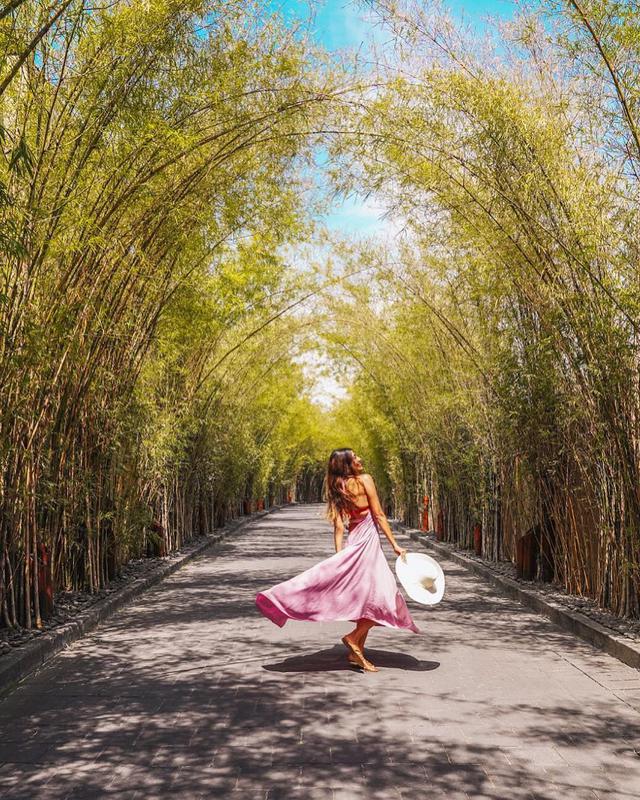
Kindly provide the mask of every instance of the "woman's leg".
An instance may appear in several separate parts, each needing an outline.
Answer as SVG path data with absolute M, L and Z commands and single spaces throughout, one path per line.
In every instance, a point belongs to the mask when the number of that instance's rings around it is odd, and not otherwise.
M 371 628 L 377 624 L 373 621 L 365 618 L 358 620 L 358 626 L 355 630 L 354 634 L 356 634 L 354 637 L 358 645 L 362 649 L 364 649 L 364 645 L 368 634 Z
M 365 658 L 362 652 L 362 647 L 369 631 L 376 623 L 366 618 L 358 620 L 356 628 L 349 634 L 344 637 L 342 641 L 349 649 L 352 655 L 349 659 L 352 663 L 356 663 L 363 667 L 366 671 L 377 671 L 377 668 Z
M 347 635 L 349 639 L 362 649 L 370 628 L 376 624 L 371 620 L 364 618 L 362 618 L 357 621 L 357 627 Z

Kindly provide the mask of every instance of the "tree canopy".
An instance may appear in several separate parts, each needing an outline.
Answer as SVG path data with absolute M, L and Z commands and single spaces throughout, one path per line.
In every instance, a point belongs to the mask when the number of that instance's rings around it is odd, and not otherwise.
M 525 7 L 510 21 L 477 37 L 436 2 L 363 2 L 377 16 L 387 38 L 368 60 L 337 58 L 264 5 L 223 0 L 119 0 L 91 8 L 81 0 L 6 0 L 0 8 L 0 465 L 0 601 L 4 626 L 41 625 L 41 586 L 36 570 L 47 550 L 56 587 L 98 591 L 132 557 L 169 551 L 242 511 L 294 498 L 319 500 L 326 458 L 334 446 L 354 446 L 374 474 L 387 512 L 418 525 L 425 495 L 430 498 L 430 523 L 441 536 L 469 548 L 479 526 L 486 557 L 512 560 L 523 536 L 534 536 L 540 551 L 539 574 L 622 614 L 640 614 L 640 373 L 639 320 L 640 30 L 633 0 L 547 0 Z M 334 194 L 376 197 L 403 233 L 387 239 L 326 236 L 316 210 Z M 313 368 L 320 352 L 348 394 L 328 409 L 317 402 Z

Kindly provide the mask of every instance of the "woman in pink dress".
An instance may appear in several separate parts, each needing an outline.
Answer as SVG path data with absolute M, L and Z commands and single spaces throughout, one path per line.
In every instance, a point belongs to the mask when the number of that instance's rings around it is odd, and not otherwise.
M 325 491 L 328 504 L 327 516 L 333 522 L 336 553 L 301 573 L 256 595 L 256 606 L 266 617 L 281 627 L 290 619 L 316 621 L 350 620 L 357 623 L 355 629 L 343 637 L 342 641 L 348 649 L 348 660 L 366 671 L 379 671 L 363 654 L 365 641 L 371 627 L 377 625 L 419 631 L 411 618 L 405 601 L 397 586 L 382 549 L 378 529 L 379 525 L 397 556 L 407 552 L 398 545 L 381 506 L 373 479 L 364 472 L 361 460 L 351 449 L 338 449 L 331 453 L 326 476 Z M 344 545 L 345 519 L 348 520 L 348 540 Z

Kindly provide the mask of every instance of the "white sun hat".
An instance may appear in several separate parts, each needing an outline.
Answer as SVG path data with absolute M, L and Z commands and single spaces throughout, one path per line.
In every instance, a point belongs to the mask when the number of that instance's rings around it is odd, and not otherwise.
M 396 575 L 409 597 L 419 603 L 427 605 L 434 605 L 440 602 L 444 594 L 445 586 L 445 578 L 444 573 L 438 562 L 427 554 L 411 552 L 407 552 L 404 557 L 399 555 L 395 563 Z

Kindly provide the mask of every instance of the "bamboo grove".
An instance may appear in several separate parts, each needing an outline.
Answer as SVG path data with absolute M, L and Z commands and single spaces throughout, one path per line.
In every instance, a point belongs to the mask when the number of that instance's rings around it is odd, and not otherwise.
M 524 7 L 499 29 L 467 30 L 433 2 L 361 2 L 384 32 L 365 64 L 332 58 L 262 4 L 217 0 L 115 0 L 101 8 L 76 0 L 3 0 L 0 14 L 0 626 L 39 626 L 45 612 L 41 571 L 48 559 L 54 590 L 99 591 L 130 558 L 167 553 L 243 511 L 280 502 L 292 491 L 303 499 L 318 499 L 328 450 L 353 443 L 375 474 L 388 511 L 418 525 L 424 495 L 430 497 L 430 523 L 441 537 L 469 548 L 480 530 L 484 557 L 513 560 L 524 537 L 538 547 L 538 574 L 623 615 L 640 615 L 640 273 L 640 15 L 636 0 L 544 0 Z M 385 242 L 319 239 L 314 203 L 328 183 L 333 191 L 376 196 L 401 233 Z M 314 401 L 305 363 L 318 348 L 350 391 L 328 414 Z
M 0 14 L 0 261 L 1 383 L 0 450 L 0 604 L 3 625 L 39 626 L 44 612 L 38 572 L 48 557 L 55 589 L 100 590 L 130 557 L 167 553 L 195 533 L 203 533 L 250 506 L 281 502 L 312 445 L 315 408 L 299 393 L 305 377 L 291 359 L 301 321 L 281 313 L 309 289 L 278 254 L 306 230 L 298 176 L 306 142 L 300 131 L 313 128 L 324 97 L 326 72 L 302 40 L 245 2 L 116 1 L 99 8 L 77 0 L 62 0 L 49 4 L 24 0 L 3 5 Z
M 351 402 L 362 420 L 371 460 L 379 463 L 383 452 L 387 486 L 398 514 L 417 526 L 426 494 L 431 503 L 429 523 L 442 538 L 470 548 L 479 530 L 485 558 L 515 560 L 519 541 L 528 536 L 537 550 L 537 577 L 558 582 L 570 592 L 589 596 L 620 615 L 638 616 L 640 591 L 640 136 L 640 30 L 637 4 L 592 0 L 588 2 L 544 3 L 517 17 L 497 38 L 479 41 L 430 4 L 374 4 L 395 37 L 396 50 L 384 65 L 386 86 L 363 108 L 335 148 L 344 186 L 382 194 L 407 230 L 383 253 L 353 250 L 347 261 L 370 263 L 380 282 L 377 293 L 361 282 L 335 299 L 334 314 L 360 321 L 354 338 L 327 322 L 327 335 L 336 358 L 350 359 L 359 372 Z

